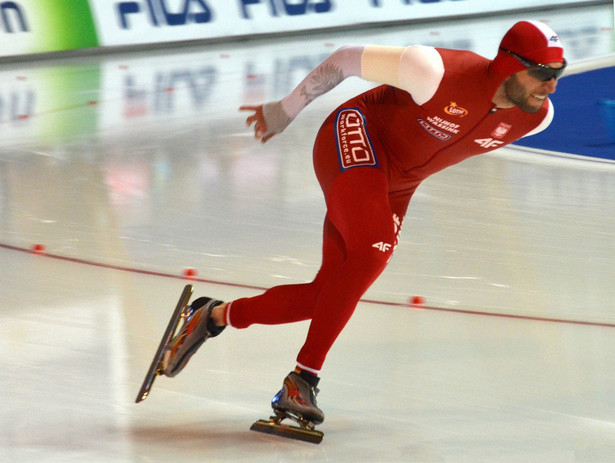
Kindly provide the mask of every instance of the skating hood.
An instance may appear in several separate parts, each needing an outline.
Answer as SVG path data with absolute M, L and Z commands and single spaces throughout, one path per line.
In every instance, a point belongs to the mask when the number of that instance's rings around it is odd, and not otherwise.
M 526 59 L 543 64 L 559 62 L 564 63 L 564 51 L 559 36 L 546 24 L 536 21 L 519 21 L 507 31 L 500 44 L 497 55 L 491 63 L 491 71 L 497 75 L 497 79 L 500 83 L 511 75 L 527 68 L 519 60 L 504 50 L 508 50 Z

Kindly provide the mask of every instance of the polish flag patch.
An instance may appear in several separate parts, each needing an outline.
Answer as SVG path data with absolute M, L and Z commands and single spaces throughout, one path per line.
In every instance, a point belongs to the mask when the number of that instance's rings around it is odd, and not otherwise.
M 503 139 L 508 133 L 511 129 L 512 125 L 502 122 L 498 125 L 498 126 L 491 134 L 492 137 L 496 139 Z

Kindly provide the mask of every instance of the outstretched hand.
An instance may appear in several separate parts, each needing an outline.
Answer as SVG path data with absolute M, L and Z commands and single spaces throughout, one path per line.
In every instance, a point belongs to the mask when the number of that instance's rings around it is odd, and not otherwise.
M 263 105 L 251 106 L 246 105 L 239 108 L 242 111 L 252 111 L 253 113 L 246 118 L 246 123 L 249 128 L 254 123 L 254 132 L 255 138 L 263 143 L 267 142 L 268 140 L 276 134 L 276 132 L 268 133 L 268 128 L 263 113 Z

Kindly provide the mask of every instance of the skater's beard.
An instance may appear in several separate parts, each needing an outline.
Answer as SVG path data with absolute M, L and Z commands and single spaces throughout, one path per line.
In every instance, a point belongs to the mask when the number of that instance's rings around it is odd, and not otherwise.
M 506 96 L 509 100 L 523 111 L 529 113 L 537 113 L 542 107 L 547 95 L 545 95 L 543 99 L 542 95 L 538 96 L 535 95 L 536 90 L 532 89 L 528 90 L 519 80 L 513 73 L 505 83 L 505 88 Z

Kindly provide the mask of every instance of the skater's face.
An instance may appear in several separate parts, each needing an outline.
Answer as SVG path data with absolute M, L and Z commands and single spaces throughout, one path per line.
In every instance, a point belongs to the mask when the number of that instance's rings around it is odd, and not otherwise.
M 555 72 L 549 73 L 549 71 L 544 69 L 544 74 L 536 73 L 536 69 L 529 68 L 511 75 L 506 81 L 504 88 L 506 92 L 506 96 L 510 102 L 526 113 L 533 113 L 538 112 L 549 95 L 555 92 L 557 85 L 557 77 L 560 75 Z M 566 66 L 561 63 L 551 63 L 543 67 L 558 71 Z

